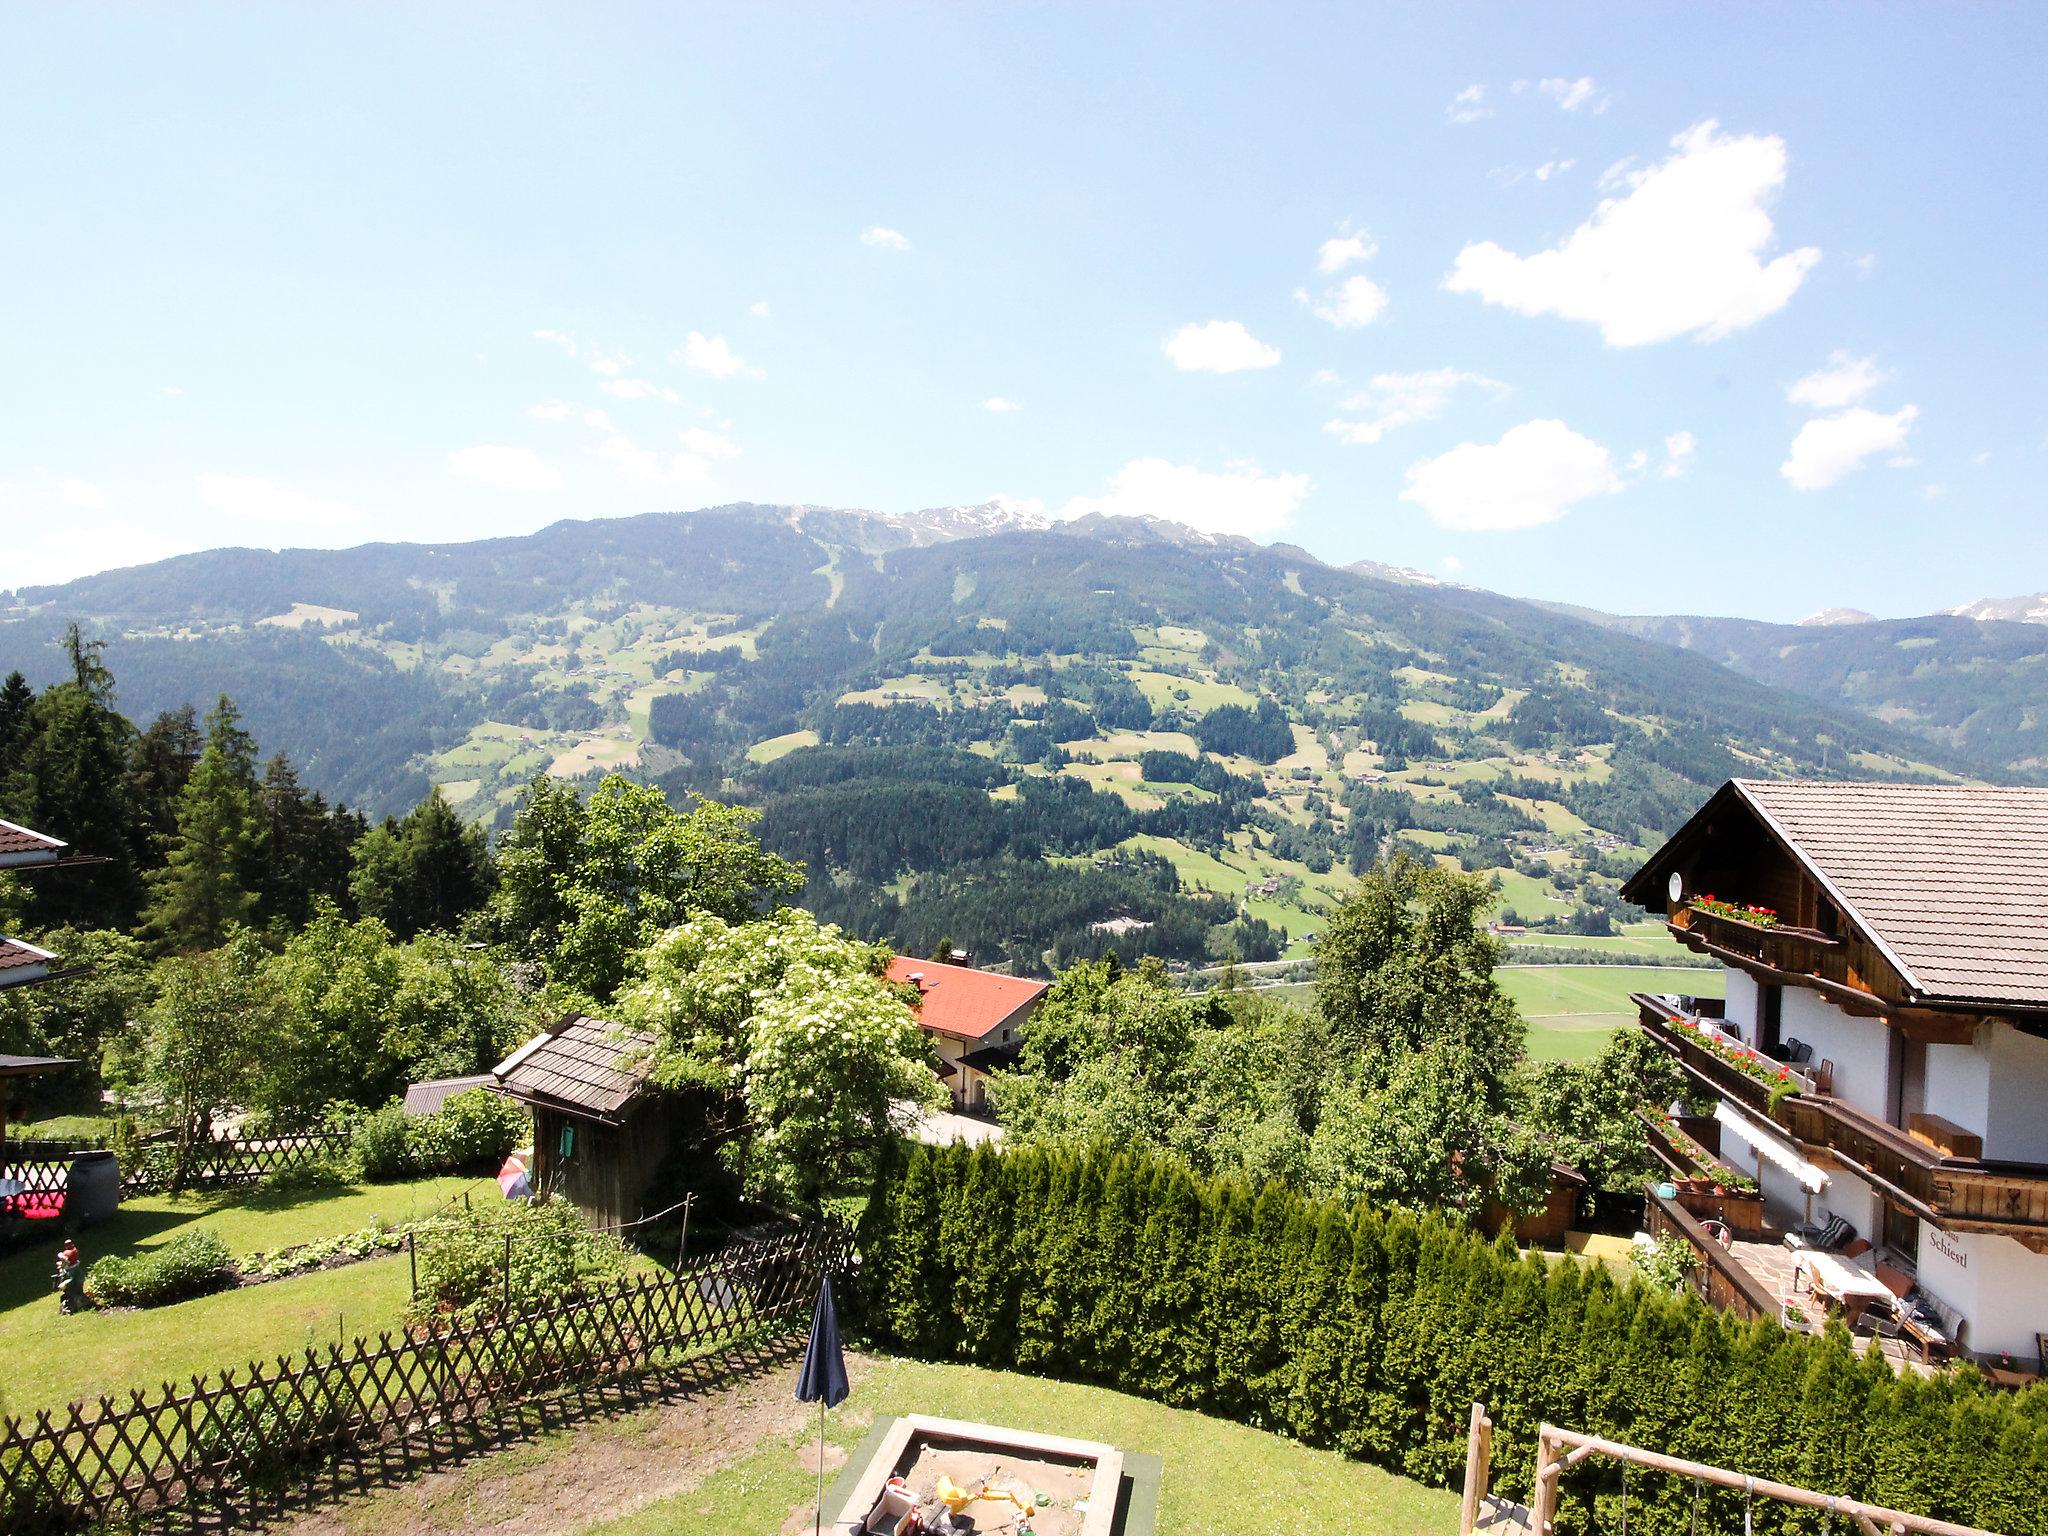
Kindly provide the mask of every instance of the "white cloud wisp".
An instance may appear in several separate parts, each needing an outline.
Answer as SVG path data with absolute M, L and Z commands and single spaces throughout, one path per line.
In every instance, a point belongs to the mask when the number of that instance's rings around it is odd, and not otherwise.
M 1346 415 L 1327 422 L 1324 430 L 1342 442 L 1355 445 L 1376 445 L 1389 431 L 1440 417 L 1458 388 L 1470 386 L 1500 392 L 1507 386 L 1486 376 L 1449 368 L 1413 373 L 1384 373 L 1373 376 L 1367 390 L 1346 399 L 1340 408 Z
M 1258 538 L 1273 536 L 1291 525 L 1312 484 L 1307 474 L 1262 473 L 1255 464 L 1241 461 L 1228 464 L 1221 473 L 1156 458 L 1132 459 L 1117 472 L 1103 496 L 1073 499 L 1060 510 L 1064 519 L 1097 512 L 1110 516 L 1147 517 L 1186 524 L 1207 533 Z
M 1822 253 L 1807 246 L 1764 261 L 1775 234 L 1769 206 L 1786 181 L 1785 141 L 1775 136 L 1725 135 L 1711 119 L 1673 138 L 1671 157 L 1645 170 L 1615 173 L 1627 193 L 1601 201 L 1594 213 L 1557 247 L 1522 257 L 1489 240 L 1460 250 L 1444 287 L 1526 315 L 1554 315 L 1596 325 L 1608 346 L 1637 346 L 1685 336 L 1712 341 L 1747 327 L 1787 306 Z
M 1229 373 L 1273 367 L 1281 361 L 1281 351 L 1254 338 L 1240 321 L 1214 320 L 1205 323 L 1185 325 L 1162 343 L 1164 353 L 1183 372 Z
M 1401 499 L 1419 505 L 1438 526 L 1457 531 L 1511 531 L 1559 521 L 1580 500 L 1619 491 L 1624 486 L 1607 449 L 1553 419 L 1540 419 L 1513 427 L 1494 444 L 1463 443 L 1437 457 L 1410 466 Z
M 1860 406 L 1806 422 L 1795 437 L 1787 459 L 1781 466 L 1782 477 L 1797 490 L 1812 491 L 1828 488 L 1860 468 L 1874 455 L 1901 450 L 1919 410 L 1910 403 L 1887 415 Z

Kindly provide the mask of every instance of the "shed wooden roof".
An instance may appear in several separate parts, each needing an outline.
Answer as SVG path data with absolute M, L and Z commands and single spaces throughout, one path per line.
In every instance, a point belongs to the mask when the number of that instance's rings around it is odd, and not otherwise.
M 2048 788 L 1890 784 L 1747 779 L 1734 781 L 1736 789 L 1832 892 L 1856 924 L 1891 955 L 1910 986 L 1931 998 L 2048 1006 Z
M 648 1058 L 656 1041 L 652 1034 L 579 1014 L 565 1020 L 527 1042 L 493 1070 L 493 1077 L 500 1089 L 517 1098 L 555 1108 L 580 1117 L 615 1122 L 645 1085 Z

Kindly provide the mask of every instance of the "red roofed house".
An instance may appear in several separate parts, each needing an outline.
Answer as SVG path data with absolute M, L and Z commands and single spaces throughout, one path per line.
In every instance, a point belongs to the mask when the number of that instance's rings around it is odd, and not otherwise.
M 958 965 L 899 956 L 890 961 L 885 975 L 891 983 L 916 985 L 920 993 L 919 1023 L 936 1044 L 941 1061 L 939 1070 L 959 1107 L 971 1109 L 985 1105 L 987 1073 L 1013 1065 L 1020 1051 L 1020 1030 L 1048 989 L 1048 983 L 997 974 Z

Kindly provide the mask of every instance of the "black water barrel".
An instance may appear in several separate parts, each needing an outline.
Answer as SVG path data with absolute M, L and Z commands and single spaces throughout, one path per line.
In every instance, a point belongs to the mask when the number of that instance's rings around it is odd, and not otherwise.
M 67 1226 L 91 1226 L 109 1219 L 117 1212 L 120 1198 L 120 1173 L 115 1153 L 102 1150 L 83 1153 L 73 1159 L 70 1165 L 64 1216 Z

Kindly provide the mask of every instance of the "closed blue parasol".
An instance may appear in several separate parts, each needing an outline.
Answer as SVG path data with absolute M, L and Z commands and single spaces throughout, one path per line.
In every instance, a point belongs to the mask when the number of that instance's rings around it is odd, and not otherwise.
M 836 1407 L 850 1392 L 841 1343 L 839 1325 L 829 1274 L 822 1278 L 811 1329 L 794 1395 L 798 1401 L 819 1403 L 818 1492 L 814 1531 L 821 1531 L 824 1469 L 824 1412 L 829 1407 Z

